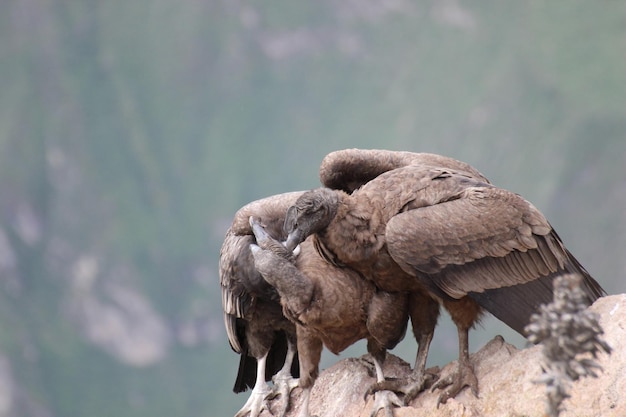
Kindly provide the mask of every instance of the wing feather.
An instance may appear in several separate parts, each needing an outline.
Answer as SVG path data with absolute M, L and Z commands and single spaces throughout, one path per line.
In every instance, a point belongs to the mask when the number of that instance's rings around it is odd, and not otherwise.
M 518 195 L 495 187 L 470 187 L 457 199 L 400 213 L 390 220 L 386 229 L 386 239 L 391 256 L 406 272 L 430 281 L 429 286 L 434 285 L 449 296 L 459 298 L 471 292 L 479 293 L 486 290 L 522 284 L 562 269 L 568 256 L 562 244 L 542 214 L 531 204 Z
M 248 312 L 253 306 L 254 298 L 250 292 L 246 289 L 246 285 L 250 285 L 247 281 L 251 281 L 251 275 L 257 272 L 246 267 L 249 255 L 249 244 L 253 239 L 249 236 L 236 236 L 230 229 L 226 235 L 220 253 L 219 267 L 224 323 L 231 348 L 238 353 L 242 353 L 244 349 L 244 343 L 241 339 L 242 335 L 237 331 L 239 319 L 245 318 Z
M 261 222 L 272 236 L 284 239 L 283 223 L 287 209 L 292 205 L 303 192 L 292 192 L 272 196 L 251 202 L 238 210 L 233 219 L 232 225 L 226 233 L 225 238 L 220 251 L 219 270 L 224 322 L 229 342 L 233 350 L 241 354 L 244 349 L 243 333 L 238 328 L 240 319 L 247 319 L 257 297 L 262 297 L 279 302 L 278 296 L 275 290 L 267 284 L 260 274 L 256 271 L 249 247 L 255 241 L 249 223 L 249 217 L 254 216 Z

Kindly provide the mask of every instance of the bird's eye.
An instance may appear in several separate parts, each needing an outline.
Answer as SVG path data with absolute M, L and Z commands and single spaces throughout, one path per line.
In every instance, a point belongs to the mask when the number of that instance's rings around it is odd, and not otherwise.
M 311 205 L 310 210 L 311 212 L 316 213 L 320 212 L 325 210 L 325 205 L 318 202 L 316 202 Z

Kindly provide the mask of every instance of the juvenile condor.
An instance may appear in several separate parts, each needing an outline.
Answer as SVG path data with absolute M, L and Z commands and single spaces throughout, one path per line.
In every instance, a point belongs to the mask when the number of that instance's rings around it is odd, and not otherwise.
M 273 239 L 255 219 L 251 217 L 250 221 L 256 238 L 256 244 L 251 245 L 256 268 L 269 283 L 278 290 L 285 315 L 296 324 L 297 344 L 300 360 L 300 374 L 299 385 L 303 390 L 304 397 L 299 417 L 309 417 L 309 399 L 312 387 L 319 373 L 319 363 L 323 345 L 336 355 L 360 339 L 367 339 L 367 348 L 374 361 L 378 385 L 385 381 L 382 369 L 387 350 L 396 346 L 405 334 L 408 320 L 408 296 L 405 292 L 388 293 L 376 289 L 372 282 L 364 279 L 354 270 L 338 267 L 327 262 L 317 251 L 313 237 L 302 242 L 297 257 L 280 242 Z M 388 415 L 392 415 L 392 407 L 403 405 L 392 391 L 376 392 L 372 417 L 383 407 Z
M 553 279 L 569 273 L 579 275 L 590 304 L 605 292 L 564 246 L 561 240 L 545 218 L 532 204 L 516 194 L 493 186 L 477 171 L 466 164 L 439 155 L 352 149 L 329 154 L 322 163 L 319 176 L 326 187 L 309 191 L 302 195 L 288 211 L 285 226 L 288 233 L 287 248 L 292 248 L 309 236 L 315 235 L 321 253 L 336 264 L 353 268 L 384 291 L 411 291 L 410 316 L 419 347 L 413 374 L 410 378 L 395 385 L 384 382 L 377 387 L 405 392 L 405 401 L 409 401 L 423 388 L 425 362 L 441 305 L 449 312 L 458 332 L 459 346 L 459 365 L 454 374 L 438 381 L 434 388 L 446 388 L 438 398 L 441 404 L 468 385 L 477 396 L 478 383 L 469 359 L 468 333 L 485 309 L 522 335 L 531 315 L 553 298 Z
M 286 238 L 282 231 L 286 210 L 303 193 L 293 192 L 274 196 L 253 202 L 243 207 L 235 214 L 232 224 L 227 232 L 220 252 L 219 269 L 225 327 L 231 348 L 240 355 L 239 369 L 233 391 L 237 393 L 253 388 L 250 397 L 235 417 L 242 417 L 249 413 L 251 417 L 257 417 L 267 405 L 267 398 L 281 393 L 283 415 L 289 405 L 289 394 L 294 385 L 292 376 L 299 377 L 299 363 L 296 348 L 296 326 L 283 315 L 279 297 L 275 289 L 266 282 L 255 268 L 250 246 L 255 240 L 248 220 L 250 216 L 255 216 L 263 221 L 269 231 L 279 238 Z M 274 386 L 270 387 L 266 382 L 270 380 L 274 376 Z

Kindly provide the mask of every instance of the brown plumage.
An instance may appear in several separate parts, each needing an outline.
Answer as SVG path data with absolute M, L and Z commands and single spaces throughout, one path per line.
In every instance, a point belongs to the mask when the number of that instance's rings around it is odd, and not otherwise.
M 259 223 L 251 219 L 258 246 L 252 245 L 256 268 L 270 284 L 278 290 L 285 315 L 296 324 L 298 350 L 300 357 L 300 378 L 299 385 L 303 390 L 304 397 L 301 416 L 308 416 L 308 399 L 313 385 L 318 375 L 320 357 L 323 345 L 336 355 L 360 339 L 368 339 L 367 349 L 374 359 L 378 382 L 383 383 L 382 364 L 387 350 L 395 347 L 405 334 L 408 317 L 406 292 L 391 294 L 377 290 L 371 281 L 365 280 L 354 270 L 338 267 L 327 262 L 317 251 L 313 236 L 301 243 L 297 258 L 279 242 L 270 237 Z M 386 408 L 390 413 L 391 406 L 401 404 L 394 393 L 377 393 L 373 415 L 379 408 Z
M 591 302 L 605 293 L 600 286 L 568 251 L 543 215 L 530 203 L 518 195 L 491 185 L 485 177 L 467 164 L 439 155 L 384 151 L 345 150 L 328 155 L 322 164 L 320 176 L 324 185 L 334 187 L 313 190 L 303 194 L 288 211 L 285 227 L 289 234 L 287 246 L 291 247 L 314 233 L 320 243 L 321 252 L 337 264 L 352 267 L 384 291 L 411 291 L 411 322 L 419 345 L 414 375 L 403 389 L 409 399 L 422 389 L 426 356 L 441 304 L 448 310 L 459 332 L 459 369 L 452 378 L 438 382 L 437 387 L 451 386 L 439 396 L 442 403 L 469 385 L 477 395 L 478 385 L 469 360 L 467 333 L 485 309 L 520 333 L 540 304 L 551 302 L 552 296 L 552 280 L 566 272 L 581 276 L 583 289 Z
M 299 370 L 295 341 L 296 335 L 295 325 L 283 315 L 279 296 L 275 289 L 268 284 L 254 267 L 254 262 L 250 249 L 250 244 L 256 242 L 248 221 L 250 216 L 255 216 L 263 221 L 270 231 L 281 238 L 286 210 L 302 193 L 295 192 L 278 195 L 255 201 L 241 208 L 235 215 L 231 226 L 227 232 L 220 253 L 219 268 L 225 326 L 229 342 L 233 350 L 240 354 L 239 370 L 233 390 L 237 393 L 253 388 L 248 400 L 236 416 L 242 416 L 249 412 L 251 417 L 257 417 L 266 405 L 266 398 L 281 389 L 283 396 L 283 410 L 287 409 L 291 382 L 291 373 L 297 377 Z M 272 376 L 276 377 L 274 388 L 270 388 L 266 383 Z

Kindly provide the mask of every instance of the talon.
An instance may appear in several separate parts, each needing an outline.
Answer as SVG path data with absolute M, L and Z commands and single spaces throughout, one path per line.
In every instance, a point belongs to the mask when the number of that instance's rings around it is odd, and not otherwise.
M 374 405 L 370 414 L 370 417 L 375 417 L 381 409 L 384 409 L 387 417 L 393 417 L 393 407 L 401 407 L 405 406 L 404 401 L 400 400 L 396 394 L 391 391 L 386 390 L 384 391 L 379 391 L 375 393 Z
M 449 386 L 453 383 L 453 378 L 449 375 L 444 378 L 440 378 L 431 388 L 431 392 L 433 392 L 437 389 L 441 389 L 445 388 Z
M 386 380 L 372 384 L 369 387 L 364 394 L 364 400 L 367 401 L 367 398 L 371 395 L 381 391 L 389 391 L 404 395 L 403 404 L 408 404 L 421 392 L 431 386 L 438 376 L 438 367 L 423 371 L 417 371 L 405 378 L 393 380 Z
M 436 408 L 439 409 L 439 407 L 441 404 L 445 404 L 450 397 L 448 393 L 446 391 L 439 396 L 437 401 Z
M 235 415 L 235 417 L 243 417 L 249 413 L 249 417 L 258 417 L 264 409 L 269 411 L 268 400 L 268 396 L 272 394 L 272 390 L 268 384 L 264 384 L 255 387 L 251 393 L 250 396 L 244 405 Z
M 282 397 L 281 405 L 279 408 L 280 411 L 278 415 L 280 417 L 284 417 L 289 409 L 291 391 L 295 388 L 299 386 L 299 379 L 293 378 L 289 372 L 279 371 L 272 379 L 274 386 L 272 392 L 268 395 L 267 399 L 273 399 L 277 397 Z
M 369 396 L 374 395 L 378 392 L 384 390 L 383 383 L 379 382 L 377 382 L 370 385 L 365 392 L 363 398 L 364 401 L 367 401 Z M 383 381 L 386 382 L 388 381 Z
M 446 377 L 441 379 L 432 387 L 432 391 L 439 388 L 441 389 L 446 388 L 439 397 L 437 403 L 437 409 L 440 404 L 445 404 L 448 399 L 456 397 L 465 387 L 470 387 L 474 395 L 478 398 L 478 382 L 473 369 L 470 365 L 462 366 L 461 364 L 454 373 L 449 375 Z
M 435 381 L 438 376 L 437 374 L 427 371 L 426 372 L 411 376 L 410 378 L 412 382 L 408 383 L 404 388 L 403 391 L 405 395 L 405 403 L 409 403 L 416 398 L 419 393 L 427 389 Z

